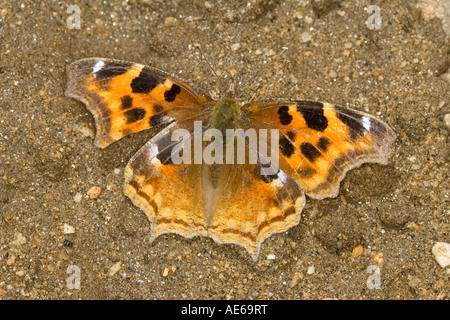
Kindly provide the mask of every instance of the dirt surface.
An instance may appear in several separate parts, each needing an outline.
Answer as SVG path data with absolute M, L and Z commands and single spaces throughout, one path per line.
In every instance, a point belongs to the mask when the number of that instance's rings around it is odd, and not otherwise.
M 416 1 L 378 1 L 381 11 L 381 29 L 369 29 L 365 23 L 370 15 L 365 11 L 370 1 L 195 1 L 119 1 L 110 3 L 91 1 L 3 1 L 0 8 L 0 299 L 319 299 L 450 299 L 449 273 L 437 264 L 430 249 L 437 241 L 449 242 L 449 163 L 448 132 L 443 117 L 449 113 L 449 43 L 437 10 L 438 1 L 432 1 L 422 9 Z M 246 100 L 255 92 L 261 98 L 310 99 L 348 106 L 376 115 L 388 123 L 398 135 L 388 165 L 367 164 L 350 172 L 342 183 L 339 197 L 320 201 L 308 199 L 299 225 L 282 234 L 273 235 L 263 243 L 259 261 L 255 263 L 243 248 L 233 245 L 219 245 L 209 238 L 186 239 L 176 235 L 163 235 L 151 243 L 148 236 L 151 225 L 146 217 L 122 192 L 123 170 L 130 158 L 155 132 L 151 130 L 127 137 L 103 150 L 97 149 L 92 142 L 95 133 L 94 120 L 83 104 L 64 96 L 66 85 L 65 66 L 78 59 L 92 56 L 122 59 L 146 64 L 171 72 L 217 97 L 236 78 Z M 74 12 L 66 11 L 71 4 L 77 4 L 81 10 L 81 29 L 69 29 L 66 21 Z M 282 51 L 284 46 L 289 49 L 256 78 L 255 73 Z M 201 44 L 202 51 L 225 86 L 212 73 L 195 44 Z M 87 194 L 93 185 L 101 188 L 100 196 L 92 201 Z M 80 289 L 72 286 L 75 274 L 80 274 Z

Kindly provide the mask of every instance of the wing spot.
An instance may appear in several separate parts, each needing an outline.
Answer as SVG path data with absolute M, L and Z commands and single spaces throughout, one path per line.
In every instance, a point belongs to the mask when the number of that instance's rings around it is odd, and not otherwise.
M 308 167 L 300 169 L 297 171 L 301 176 L 306 178 L 309 177 L 313 176 L 316 172 L 316 170 L 312 168 Z
M 126 116 L 126 122 L 129 123 L 133 123 L 143 119 L 145 117 L 146 113 L 146 111 L 142 108 L 136 108 L 128 110 L 123 114 Z
M 293 117 L 289 113 L 289 107 L 287 106 L 282 106 L 278 109 L 279 119 L 282 125 L 289 125 L 292 121 Z
M 160 161 L 162 165 L 168 165 L 173 164 L 172 158 L 172 150 L 175 145 L 174 143 L 174 145 L 167 147 L 161 151 L 157 154 L 157 157 Z
M 329 146 L 331 142 L 327 138 L 323 137 L 320 137 L 317 144 L 318 148 L 325 152 L 327 151 Z
M 309 161 L 314 162 L 321 154 L 319 150 L 317 150 L 315 146 L 310 143 L 306 142 L 305 142 L 301 144 L 300 149 L 301 152 Z
M 295 149 L 293 143 L 292 143 L 295 139 L 295 133 L 288 131 L 285 136 L 281 137 L 279 141 L 279 147 L 282 154 L 289 158 L 291 157 L 294 152 Z
M 153 109 L 155 113 L 159 113 L 164 110 L 164 107 L 158 104 L 155 104 L 153 108 Z
M 171 89 L 168 90 L 164 92 L 164 97 L 165 101 L 169 102 L 173 102 L 178 94 L 181 92 L 181 87 L 176 84 L 172 84 Z
M 161 79 L 151 74 L 149 70 L 145 67 L 141 72 L 138 77 L 134 78 L 131 83 L 132 92 L 135 93 L 148 93 L 161 83 Z
M 153 115 L 150 119 L 149 123 L 151 127 L 159 125 L 165 122 L 166 114 L 167 116 L 166 112 L 161 112 L 163 113 L 160 113 Z
M 311 129 L 323 132 L 328 126 L 328 119 L 324 116 L 323 103 L 318 102 L 306 101 L 300 101 L 297 105 L 297 110 L 303 117 L 307 126 Z
M 121 99 L 121 108 L 124 110 L 128 109 L 132 107 L 132 97 L 127 95 L 128 96 L 123 96 Z

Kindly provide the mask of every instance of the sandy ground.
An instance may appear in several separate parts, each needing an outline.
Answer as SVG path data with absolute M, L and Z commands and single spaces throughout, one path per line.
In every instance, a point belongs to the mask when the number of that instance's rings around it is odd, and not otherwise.
M 381 29 L 369 29 L 365 23 L 370 16 L 365 10 L 370 1 L 196 1 L 195 5 L 187 1 L 119 1 L 109 4 L 93 1 L 1 1 L 0 9 L 0 299 L 322 299 L 450 299 L 449 273 L 438 265 L 430 250 L 437 241 L 449 242 L 449 163 L 448 132 L 443 119 L 449 111 L 449 45 L 437 0 L 420 9 L 416 1 L 378 1 L 381 11 Z M 122 194 L 123 170 L 130 157 L 156 132 L 151 130 L 130 136 L 101 151 L 93 145 L 94 120 L 83 104 L 64 96 L 66 85 L 65 65 L 80 58 L 96 56 L 122 59 L 151 65 L 175 74 L 217 96 L 225 89 L 201 58 L 195 43 L 201 44 L 204 53 L 221 79 L 228 85 L 236 76 L 247 99 L 255 90 L 260 98 L 279 97 L 318 100 L 355 108 L 376 115 L 391 125 L 398 135 L 389 165 L 365 165 L 350 172 L 342 183 L 339 197 L 319 201 L 308 199 L 299 225 L 282 234 L 273 235 L 263 243 L 259 261 L 255 264 L 243 248 L 233 245 L 219 245 L 209 238 L 186 239 L 176 235 L 165 235 L 150 243 L 148 235 L 151 226 L 145 215 Z M 68 29 L 66 20 L 73 12 L 65 12 L 72 3 L 81 8 L 81 29 Z M 255 72 L 284 48 L 289 49 L 259 77 L 254 77 Z M 100 197 L 90 200 L 87 192 L 93 185 L 101 188 Z M 74 280 L 78 274 L 81 280 L 79 290 Z

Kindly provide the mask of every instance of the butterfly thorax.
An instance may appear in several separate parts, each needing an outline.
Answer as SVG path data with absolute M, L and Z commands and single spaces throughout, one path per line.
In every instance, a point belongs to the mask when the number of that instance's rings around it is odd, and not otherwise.
M 227 129 L 235 129 L 239 126 L 240 113 L 240 109 L 235 99 L 229 97 L 225 97 L 218 101 L 215 105 L 212 112 L 211 123 L 211 128 L 217 129 L 221 130 L 224 135 L 226 130 Z

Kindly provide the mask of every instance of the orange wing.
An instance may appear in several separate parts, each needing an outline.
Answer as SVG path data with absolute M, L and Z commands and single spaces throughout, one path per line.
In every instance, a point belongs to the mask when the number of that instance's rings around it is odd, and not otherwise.
M 262 176 L 259 164 L 247 165 L 217 164 L 173 164 L 171 156 L 178 144 L 171 141 L 171 131 L 176 128 L 176 123 L 167 127 L 154 137 L 135 154 L 126 167 L 124 192 L 131 200 L 146 213 L 152 223 L 151 239 L 165 233 L 176 233 L 189 238 L 196 236 L 207 236 L 219 243 L 231 243 L 243 246 L 250 254 L 255 261 L 259 254 L 261 242 L 273 233 L 282 232 L 299 223 L 302 209 L 305 203 L 304 193 L 293 180 L 281 171 L 271 176 Z
M 183 82 L 159 70 L 143 65 L 125 61 L 101 58 L 88 58 L 76 61 L 67 67 L 68 83 L 66 95 L 85 103 L 88 109 L 94 115 L 97 131 L 95 142 L 98 147 L 103 148 L 127 135 L 176 120 L 180 123 L 186 120 L 198 118 L 211 104 L 211 98 L 203 92 L 199 92 Z
M 347 171 L 366 162 L 374 162 L 384 164 L 388 163 L 389 150 L 396 137 L 392 129 L 385 123 L 368 114 L 354 110 L 319 102 L 306 101 L 277 102 L 251 103 L 243 107 L 247 112 L 253 127 L 260 128 L 279 128 L 280 168 L 293 178 L 308 196 L 318 199 L 337 196 L 340 182 L 344 178 Z

